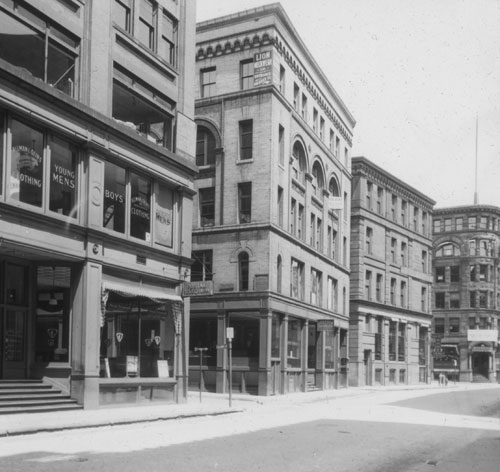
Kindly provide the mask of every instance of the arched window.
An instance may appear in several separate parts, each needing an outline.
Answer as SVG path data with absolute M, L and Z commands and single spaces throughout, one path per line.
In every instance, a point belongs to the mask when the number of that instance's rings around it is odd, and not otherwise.
M 292 172 L 293 177 L 298 181 L 303 184 L 305 184 L 306 160 L 305 153 L 304 149 L 302 145 L 299 141 L 296 141 L 293 147 L 293 151 Z
M 208 128 L 202 126 L 198 126 L 197 131 L 196 154 L 196 166 L 202 166 L 215 165 L 215 153 L 216 143 L 215 138 L 211 132 Z
M 313 193 L 318 199 L 323 199 L 324 181 L 323 172 L 319 162 L 315 162 L 313 166 L 312 173 L 312 177 L 313 177 L 312 181 Z
M 456 244 L 450 243 L 446 243 L 444 244 L 443 244 L 438 248 L 436 252 L 435 257 L 442 257 L 459 256 L 460 254 L 460 249 Z
M 239 291 L 248 291 L 249 287 L 249 257 L 247 252 L 241 252 L 238 256 L 239 281 Z
M 329 191 L 331 196 L 335 197 L 339 197 L 340 195 L 340 191 L 338 183 L 336 179 L 335 178 L 331 178 L 329 184 Z
M 280 255 L 278 255 L 277 260 L 277 289 L 278 293 L 282 293 L 282 259 Z

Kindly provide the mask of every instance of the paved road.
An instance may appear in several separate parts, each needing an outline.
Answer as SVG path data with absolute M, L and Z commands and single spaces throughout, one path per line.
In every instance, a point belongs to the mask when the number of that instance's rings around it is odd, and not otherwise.
M 427 392 L 366 392 L 356 396 L 305 404 L 280 403 L 254 406 L 244 412 L 226 416 L 208 417 L 114 427 L 6 438 L 0 439 L 0 470 L 9 472 L 28 471 L 111 471 L 130 472 L 155 471 L 204 472 L 211 471 L 268 472 L 354 471 L 365 472 L 419 472 L 423 471 L 452 472 L 489 471 L 498 469 L 500 441 L 500 422 L 498 417 L 467 417 L 462 414 L 495 405 L 500 391 L 499 387 L 464 392 L 452 391 L 432 396 Z M 438 405 L 455 404 L 453 414 L 428 410 Z M 459 396 L 469 396 L 468 402 L 448 401 Z M 461 410 L 460 404 L 467 405 L 468 411 Z

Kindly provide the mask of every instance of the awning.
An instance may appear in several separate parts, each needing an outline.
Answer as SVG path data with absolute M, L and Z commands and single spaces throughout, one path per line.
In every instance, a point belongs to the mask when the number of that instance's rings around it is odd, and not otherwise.
M 109 290 L 128 297 L 142 297 L 157 300 L 165 300 L 182 302 L 183 300 L 180 296 L 174 293 L 172 289 L 163 288 L 137 282 L 127 281 L 103 274 L 102 285 L 103 290 Z

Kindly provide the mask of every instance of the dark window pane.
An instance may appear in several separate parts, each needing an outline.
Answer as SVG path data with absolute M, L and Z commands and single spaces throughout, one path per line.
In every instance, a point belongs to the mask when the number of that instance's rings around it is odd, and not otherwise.
M 77 218 L 76 197 L 77 169 L 77 158 L 75 150 L 67 143 L 61 140 L 53 139 L 50 144 L 51 158 L 50 187 L 50 199 L 49 206 L 50 210 L 73 218 Z
M 103 216 L 103 227 L 122 233 L 125 233 L 125 209 L 126 187 L 126 170 L 112 163 L 106 162 L 105 167 L 104 203 Z
M 126 31 L 130 33 L 130 7 L 121 2 L 122 1 L 115 0 L 113 7 L 113 19 L 114 23 Z
M 73 97 L 75 76 L 75 58 L 69 54 L 65 52 L 54 43 L 49 40 L 48 52 L 47 75 L 47 82 L 68 95 Z
M 12 120 L 11 174 L 10 185 L 10 198 L 39 207 L 42 207 L 43 185 L 43 134 L 40 132 L 26 125 L 15 120 Z
M 151 232 L 150 219 L 151 191 L 151 183 L 149 179 L 146 179 L 135 174 L 131 174 L 130 180 L 131 188 L 130 215 L 130 235 L 137 238 L 147 241 L 150 241 L 150 230 Z

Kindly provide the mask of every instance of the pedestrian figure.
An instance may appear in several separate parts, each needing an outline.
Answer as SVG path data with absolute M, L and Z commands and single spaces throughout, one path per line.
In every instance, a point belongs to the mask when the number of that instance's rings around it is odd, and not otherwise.
M 444 384 L 446 388 L 448 384 L 448 379 L 446 375 L 444 374 L 443 373 Z
M 443 373 L 440 373 L 438 378 L 439 382 L 439 386 L 442 386 L 444 382 L 443 375 Z

